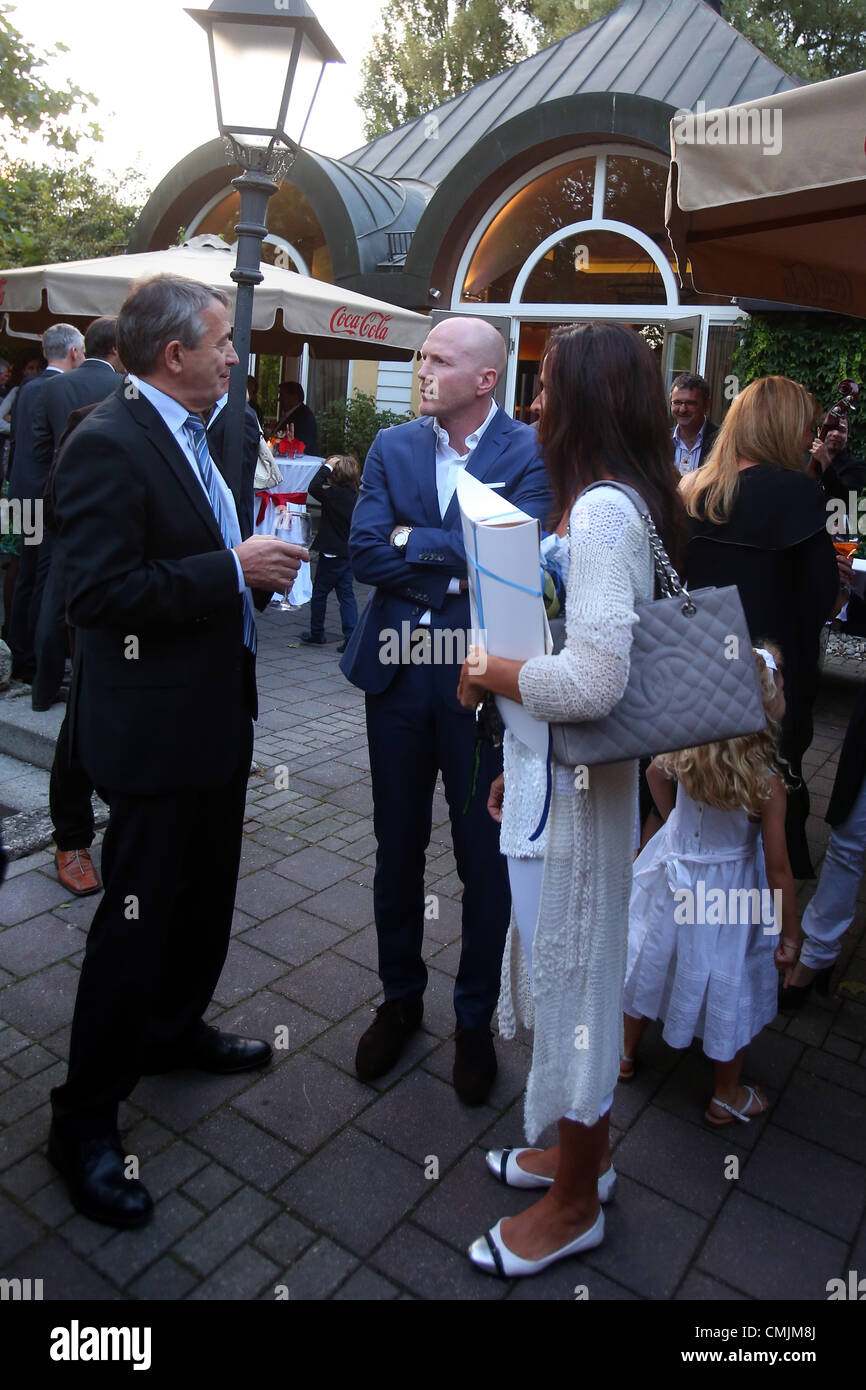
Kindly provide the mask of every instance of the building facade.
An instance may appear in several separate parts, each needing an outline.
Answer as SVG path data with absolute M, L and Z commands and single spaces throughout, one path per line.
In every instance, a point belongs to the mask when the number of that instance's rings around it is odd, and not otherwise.
M 700 295 L 679 285 L 664 222 L 671 121 L 677 112 L 724 107 L 786 90 L 797 84 L 730 26 L 706 0 L 625 0 L 612 13 L 398 129 L 337 160 L 303 151 L 269 209 L 271 253 L 295 270 L 417 310 L 484 315 L 500 326 L 511 347 L 503 398 L 506 409 L 525 418 L 548 333 L 554 325 L 594 318 L 618 319 L 639 328 L 657 352 L 666 383 L 680 370 L 699 370 L 709 378 L 720 415 L 740 308 L 727 299 Z M 173 243 L 178 233 L 218 232 L 231 242 L 239 204 L 219 140 L 194 150 L 160 184 L 144 209 L 130 250 L 155 249 Z M 413 364 L 318 364 L 313 383 L 314 406 L 354 385 L 372 392 L 381 406 L 405 410 L 413 403 Z

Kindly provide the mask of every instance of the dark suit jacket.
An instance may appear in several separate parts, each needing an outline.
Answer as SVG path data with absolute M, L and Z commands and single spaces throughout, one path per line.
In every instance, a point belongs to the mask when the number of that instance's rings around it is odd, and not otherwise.
M 318 440 L 317 425 L 314 413 L 305 403 L 301 403 L 293 412 L 289 412 L 280 417 L 279 428 L 283 428 L 290 424 L 293 428 L 295 438 L 304 443 L 306 455 L 316 456 L 318 452 Z
M 252 407 L 246 404 L 245 411 L 241 485 L 241 495 L 238 507 L 238 517 L 242 538 L 247 539 L 254 531 L 254 478 L 258 455 L 260 432 L 258 420 Z M 221 462 L 226 423 L 226 408 L 225 405 L 207 430 L 208 447 L 212 457 Z
M 699 467 L 705 462 L 708 455 L 718 433 L 720 427 L 709 420 L 705 421 L 704 430 L 699 458 Z
M 128 399 L 124 386 L 95 408 L 71 435 L 60 454 L 54 480 L 55 511 L 65 558 L 69 617 L 77 630 L 70 722 L 79 758 L 96 785 L 135 795 L 167 794 L 222 785 L 236 772 L 256 709 L 254 664 L 242 641 L 241 603 L 235 559 L 226 550 L 212 511 L 190 465 L 157 412 L 144 397 Z
M 466 631 L 471 626 L 468 595 L 447 595 L 450 579 L 467 577 L 459 510 L 455 493 L 444 517 L 440 518 L 436 484 L 436 441 L 432 417 L 426 416 L 379 432 L 367 456 L 350 535 L 350 551 L 355 578 L 376 587 L 341 660 L 341 670 L 353 684 L 372 694 L 385 690 L 399 668 L 380 662 L 381 630 L 393 629 L 400 635 L 402 621 L 414 622 L 429 607 L 435 624 Z M 496 492 L 529 514 L 545 522 L 552 503 L 535 432 L 499 409 L 469 459 L 466 470 L 488 484 L 505 484 Z M 390 545 L 391 530 L 402 522 L 414 527 L 403 556 Z
M 349 538 L 352 518 L 358 495 L 352 486 L 333 484 L 331 472 L 324 465 L 308 484 L 307 492 L 320 503 L 322 511 L 320 528 L 310 549 L 347 560 L 349 554 Z
M 46 479 L 45 473 L 39 480 L 33 460 L 33 425 L 40 394 L 47 384 L 64 375 L 55 369 L 47 369 L 24 383 L 19 390 L 13 407 L 11 421 L 11 461 L 9 477 L 9 497 L 19 499 L 34 499 L 42 497 Z
M 103 400 L 115 390 L 123 379 L 109 364 L 100 359 L 88 359 L 76 369 L 48 380 L 39 395 L 33 415 L 32 458 L 31 473 L 35 487 L 41 487 L 40 496 L 44 491 L 54 457 L 72 411 Z

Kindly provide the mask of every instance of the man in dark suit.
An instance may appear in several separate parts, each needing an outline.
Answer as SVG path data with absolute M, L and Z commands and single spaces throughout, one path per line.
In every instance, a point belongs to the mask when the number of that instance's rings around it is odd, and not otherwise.
M 292 428 L 294 438 L 304 443 L 306 455 L 316 456 L 318 452 L 318 440 L 317 425 L 314 413 L 305 403 L 305 394 L 302 386 L 295 381 L 281 383 L 278 394 L 279 398 L 279 411 L 278 430 Z
M 675 448 L 675 461 L 678 469 L 683 474 L 694 470 L 705 462 L 719 429 L 708 417 L 710 405 L 710 388 L 706 380 L 697 374 L 683 373 L 676 377 L 672 385 L 670 398 L 671 412 L 675 422 L 673 437 Z
M 119 381 L 115 318 L 104 317 L 94 321 L 86 331 L 84 341 L 85 361 L 76 369 L 50 379 L 39 394 L 34 413 L 32 448 L 34 485 L 43 478 L 43 493 L 53 461 L 70 415 L 74 410 L 103 400 L 117 388 Z M 34 635 L 35 671 L 32 684 L 32 705 L 35 710 L 47 710 L 56 701 L 63 676 L 67 649 L 64 594 L 61 568 L 53 561 L 55 537 L 51 528 L 46 527 L 40 547 L 30 606 Z
M 501 959 L 511 909 L 505 861 L 499 853 L 498 828 L 486 810 L 490 784 L 501 770 L 501 755 L 488 745 L 482 747 L 477 780 L 474 776 L 474 716 L 460 707 L 456 692 L 470 618 L 465 554 L 455 488 L 462 467 L 531 515 L 546 520 L 551 502 L 534 431 L 510 418 L 494 403 L 493 392 L 507 360 L 503 340 L 483 319 L 446 319 L 432 330 L 421 349 L 421 418 L 379 433 L 368 455 L 349 540 L 355 578 L 376 588 L 340 662 L 344 674 L 365 692 L 377 849 L 374 898 L 384 1003 L 357 1047 L 356 1070 L 365 1081 L 390 1071 L 421 1019 L 427 974 L 422 958 L 425 852 L 430 836 L 433 795 L 438 770 L 442 772 L 449 808 L 457 869 L 464 886 L 462 949 L 454 995 L 457 1022 L 454 1085 L 467 1104 L 482 1104 L 492 1086 L 497 1066 L 489 1025 L 498 996 Z M 401 664 L 390 664 L 386 653 L 414 629 Z
M 41 471 L 33 456 L 35 416 L 41 391 L 56 375 L 74 370 L 84 360 L 84 341 L 79 330 L 69 324 L 59 323 L 46 330 L 42 339 L 42 349 L 47 364 L 46 368 L 21 386 L 16 397 L 11 420 L 11 461 L 9 479 L 9 498 L 41 506 L 48 470 Z M 13 659 L 12 676 L 30 684 L 36 669 L 34 648 L 36 615 L 32 601 L 38 565 L 39 545 L 23 544 L 21 550 L 19 567 L 9 620 L 9 643 Z
M 142 1074 L 189 1066 L 227 1074 L 266 1064 L 272 1053 L 267 1043 L 219 1033 L 201 1020 L 223 966 L 229 942 L 255 713 L 255 628 L 250 589 L 263 591 L 261 598 L 292 583 L 306 552 L 269 537 L 241 541 L 233 500 L 209 453 L 201 414 L 225 393 L 233 363 L 227 296 L 195 282 L 162 275 L 135 287 L 118 316 L 118 350 L 131 375 L 73 432 L 57 463 L 53 503 L 64 557 L 69 614 L 77 632 L 70 715 L 73 746 L 111 811 L 103 846 L 104 893 L 89 933 L 72 1024 L 67 1080 L 52 1092 L 53 1118 L 48 1155 L 66 1178 L 74 1204 L 91 1218 L 116 1226 L 139 1226 L 151 1216 L 152 1201 L 140 1179 L 126 1178 L 116 1110 Z

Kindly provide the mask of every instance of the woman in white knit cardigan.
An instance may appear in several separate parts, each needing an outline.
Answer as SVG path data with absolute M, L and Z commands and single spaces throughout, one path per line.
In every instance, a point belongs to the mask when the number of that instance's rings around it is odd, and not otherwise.
M 637 780 L 635 761 L 575 771 L 554 765 L 543 874 L 536 877 L 537 909 L 530 873 L 514 896 L 527 967 L 531 970 L 535 1044 L 526 1098 L 526 1135 L 532 1142 L 546 1125 L 559 1120 L 559 1144 L 548 1150 L 507 1150 L 488 1156 L 488 1166 L 509 1186 L 547 1188 L 543 1198 L 519 1216 L 500 1222 L 471 1246 L 470 1257 L 479 1268 L 506 1277 L 534 1273 L 562 1258 L 599 1245 L 605 1233 L 601 1203 L 611 1195 L 614 1179 L 609 1146 L 609 1116 L 622 1048 L 621 1003 L 625 966 Z M 551 339 L 541 372 L 539 432 L 563 535 L 567 529 L 569 556 L 566 607 L 566 644 L 561 653 L 520 662 L 489 656 L 467 660 L 460 679 L 460 701 L 473 708 L 487 689 L 523 703 L 537 718 L 550 722 L 593 720 L 611 712 L 627 683 L 636 604 L 653 596 L 653 569 L 646 529 L 629 499 L 616 489 L 599 487 L 581 496 L 588 484 L 615 478 L 640 492 L 672 557 L 678 556 L 683 528 L 667 407 L 656 359 L 639 335 L 622 325 L 597 323 L 559 330 Z M 528 814 L 540 816 L 546 773 L 537 758 L 512 748 L 506 757 L 505 822 L 512 818 L 510 853 Z M 513 1032 L 512 969 L 507 955 L 499 1027 Z M 518 949 L 513 931 L 506 949 Z

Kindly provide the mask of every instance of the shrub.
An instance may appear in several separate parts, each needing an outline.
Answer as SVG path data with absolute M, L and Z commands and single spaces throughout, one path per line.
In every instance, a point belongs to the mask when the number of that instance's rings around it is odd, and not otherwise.
M 317 414 L 320 453 L 326 457 L 332 453 L 354 454 L 363 466 L 370 447 L 379 429 L 402 423 L 412 418 L 411 413 L 402 415 L 389 410 L 377 410 L 375 398 L 356 389 L 353 393 L 351 400 L 336 400 Z

